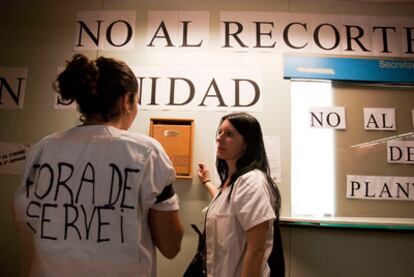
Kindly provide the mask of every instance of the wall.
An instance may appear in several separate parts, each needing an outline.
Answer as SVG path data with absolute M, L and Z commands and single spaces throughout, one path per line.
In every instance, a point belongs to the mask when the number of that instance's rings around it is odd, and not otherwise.
M 413 16 L 414 4 L 393 5 L 347 1 L 316 1 L 258 0 L 254 1 L 238 0 L 189 1 L 183 0 L 125 0 L 57 1 L 43 0 L 35 1 L 13 0 L 3 0 L 0 4 L 0 67 L 29 67 L 24 110 L 0 110 L 0 142 L 23 143 L 33 143 L 49 133 L 71 127 L 79 123 L 78 119 L 79 115 L 76 111 L 58 110 L 53 109 L 53 91 L 51 85 L 56 76 L 57 68 L 64 65 L 64 61 L 77 52 L 73 48 L 75 36 L 76 12 L 92 10 L 129 10 L 136 11 L 137 19 L 135 49 L 130 51 L 87 51 L 81 52 L 92 58 L 101 55 L 116 57 L 125 60 L 131 65 L 186 65 L 261 68 L 263 73 L 263 112 L 253 113 L 260 121 L 265 135 L 280 136 L 283 177 L 280 187 L 283 199 L 282 215 L 286 216 L 290 215 L 290 108 L 289 81 L 283 79 L 282 53 L 252 53 L 248 54 L 223 52 L 216 46 L 220 44 L 218 32 L 220 21 L 220 11 L 272 11 L 279 12 L 398 16 Z M 145 47 L 147 17 L 150 10 L 169 10 L 173 11 L 192 10 L 210 11 L 210 45 L 207 51 L 200 54 L 195 51 L 162 51 L 152 50 Z M 185 228 L 185 233 L 182 252 L 172 261 L 159 257 L 160 276 L 180 276 L 193 255 L 196 247 L 196 237 L 188 224 L 201 222 L 201 210 L 210 202 L 205 192 L 200 186 L 196 177 L 192 180 L 177 180 L 175 188 L 181 199 L 181 215 Z M 214 158 L 211 153 L 214 146 L 214 136 L 218 121 L 224 113 L 220 112 L 169 111 L 140 111 L 137 119 L 132 126 L 132 131 L 148 134 L 150 117 L 168 117 L 191 118 L 195 120 L 195 131 L 193 169 L 199 161 L 205 161 L 213 168 Z M 0 180 L 0 238 L 0 271 L 2 276 L 17 276 L 21 261 L 20 242 L 12 221 L 10 208 L 14 191 L 19 184 L 19 178 L 15 176 L 1 175 Z M 287 245 L 294 243 L 289 234 L 283 234 Z M 291 271 L 291 276 L 305 276 L 299 271 Z M 339 239 L 332 237 L 333 243 Z M 300 267 L 301 261 L 294 265 Z M 307 267 L 300 268 L 306 272 Z M 313 252 L 308 249 L 311 257 Z
M 287 272 L 286 276 L 313 277 L 329 276 L 342 277 L 361 277 L 372 276 L 381 277 L 396 276 L 403 277 L 413 276 L 414 272 L 414 268 L 410 259 L 413 253 L 413 246 L 414 233 L 409 232 L 382 230 L 352 229 L 308 227 L 285 227 L 281 229 L 284 240 L 284 247 Z

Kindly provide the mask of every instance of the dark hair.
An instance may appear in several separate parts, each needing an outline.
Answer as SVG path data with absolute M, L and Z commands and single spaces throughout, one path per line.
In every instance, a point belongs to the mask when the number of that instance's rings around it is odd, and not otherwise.
M 279 212 L 281 204 L 281 198 L 280 193 L 275 182 L 270 175 L 270 169 L 265 149 L 261 127 L 256 118 L 246 113 L 232 113 L 221 117 L 220 125 L 227 119 L 232 125 L 243 137 L 247 147 L 242 157 L 239 158 L 236 163 L 236 171 L 230 178 L 231 192 L 234 184 L 238 177 L 254 169 L 258 169 L 265 173 L 269 185 L 274 189 L 276 200 L 276 215 L 279 219 Z M 228 167 L 225 160 L 217 158 L 216 161 L 216 166 L 222 185 L 228 177 Z
M 105 121 L 109 121 L 119 116 L 121 112 L 117 101 L 126 93 L 130 93 L 130 101 L 133 102 L 135 94 L 138 92 L 138 82 L 133 72 L 124 62 L 110 58 L 100 57 L 93 61 L 89 60 L 86 56 L 79 54 L 75 54 L 71 61 L 67 61 L 66 69 L 60 73 L 54 85 L 54 89 L 58 92 L 64 101 L 70 102 L 75 100 L 82 115 L 81 122 L 93 114 L 99 116 Z

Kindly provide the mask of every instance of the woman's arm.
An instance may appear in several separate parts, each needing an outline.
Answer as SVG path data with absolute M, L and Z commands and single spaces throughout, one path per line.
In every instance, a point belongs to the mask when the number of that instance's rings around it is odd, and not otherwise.
M 241 276 L 244 277 L 258 276 L 262 276 L 263 272 L 261 272 L 266 246 L 266 237 L 269 227 L 269 221 L 266 221 L 253 227 L 246 232 L 246 242 L 247 240 L 246 252 L 243 261 L 242 268 L 242 272 Z
M 177 255 L 181 248 L 181 243 L 183 235 L 183 229 L 179 217 L 178 210 L 172 211 L 158 211 L 150 208 L 149 213 L 149 224 L 152 236 L 153 241 L 159 250 L 166 258 L 171 259 Z
M 214 198 L 218 191 L 217 187 L 211 182 L 211 179 L 209 169 L 204 163 L 200 163 L 199 166 L 198 174 L 200 181 L 206 188 L 211 196 L 212 197 Z
M 211 196 L 212 197 L 214 198 L 218 191 L 217 187 L 210 181 L 206 182 L 205 181 L 204 185 L 208 191 Z

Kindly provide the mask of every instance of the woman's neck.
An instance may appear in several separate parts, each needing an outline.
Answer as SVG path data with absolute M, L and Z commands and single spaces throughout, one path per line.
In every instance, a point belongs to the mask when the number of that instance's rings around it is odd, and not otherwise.
M 224 183 L 223 187 L 227 187 L 231 182 L 231 178 L 236 172 L 237 171 L 236 162 L 230 161 L 225 161 L 227 162 L 228 170 L 228 176 Z
M 120 129 L 121 125 L 120 127 L 119 121 L 115 121 L 113 120 L 109 121 L 105 121 L 100 118 L 96 117 L 89 117 L 84 121 L 83 125 L 105 125 L 114 127 Z
M 225 161 L 227 162 L 228 170 L 228 175 L 231 176 L 235 173 L 236 173 L 237 169 L 236 165 L 236 161 Z

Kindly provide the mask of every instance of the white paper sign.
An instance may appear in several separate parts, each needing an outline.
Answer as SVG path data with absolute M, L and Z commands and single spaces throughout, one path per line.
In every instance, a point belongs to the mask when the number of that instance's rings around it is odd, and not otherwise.
M 312 128 L 320 128 L 341 129 L 346 129 L 346 125 L 345 108 L 343 107 L 310 107 L 309 110 L 309 126 Z
M 24 163 L 26 156 L 28 149 L 29 151 L 30 145 L 28 144 L 24 144 L 8 143 L 0 142 L 0 174 L 4 174 L 19 175 L 23 173 L 24 167 Z
M 136 11 L 79 11 L 77 14 L 77 22 L 75 36 L 74 50 L 134 50 L 136 15 Z
M 396 126 L 395 109 L 393 108 L 363 108 L 364 116 L 364 130 L 396 130 Z
M 371 176 L 351 175 L 347 175 L 347 198 L 363 199 L 386 200 L 405 200 L 414 201 L 414 177 L 386 176 Z
M 179 66 L 131 66 L 137 77 L 139 84 L 141 102 L 140 105 L 142 110 L 187 110 L 210 111 L 262 111 L 262 73 L 261 69 L 255 68 L 231 68 L 209 67 Z M 54 108 L 59 109 L 76 110 L 76 102 L 66 103 L 55 93 L 54 104 Z
M 271 176 L 275 181 L 277 183 L 281 183 L 282 181 L 281 159 L 280 146 L 280 137 L 276 136 L 264 136 L 263 138 L 266 152 L 271 174 Z
M 262 72 L 260 68 L 239 68 L 207 67 L 185 66 L 134 66 L 133 69 L 137 77 L 139 84 L 141 96 L 141 106 L 143 110 L 187 110 L 210 111 L 262 111 Z
M 305 13 L 234 11 L 223 11 L 220 15 L 220 48 L 232 51 L 255 51 L 278 52 L 303 52 L 320 54 L 374 56 L 413 56 L 413 52 L 407 50 L 412 48 L 412 39 L 404 33 L 413 27 L 413 18 L 397 17 L 363 16 L 314 14 Z M 392 29 L 392 32 L 387 32 Z
M 410 164 L 414 164 L 414 141 L 407 141 L 395 140 L 393 141 L 388 141 L 387 144 L 387 159 L 388 163 Z
M 0 109 L 23 109 L 24 100 L 26 88 L 28 69 L 25 67 L 0 67 Z
M 150 11 L 148 14 L 148 21 L 146 46 L 150 48 L 154 47 L 177 48 L 183 48 L 187 50 L 193 48 L 198 49 L 208 47 L 209 29 L 209 12 L 205 11 Z

